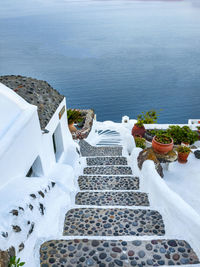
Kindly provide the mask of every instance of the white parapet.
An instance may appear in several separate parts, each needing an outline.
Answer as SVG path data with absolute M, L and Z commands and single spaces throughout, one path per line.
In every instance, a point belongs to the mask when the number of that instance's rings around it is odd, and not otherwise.
M 188 122 L 189 125 L 194 124 L 200 124 L 200 119 L 189 119 Z

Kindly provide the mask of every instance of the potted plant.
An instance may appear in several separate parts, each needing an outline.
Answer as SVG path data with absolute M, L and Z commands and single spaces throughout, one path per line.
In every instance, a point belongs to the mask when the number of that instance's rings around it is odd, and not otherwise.
M 155 152 L 161 154 L 166 154 L 173 149 L 173 139 L 167 135 L 165 134 L 159 134 L 161 135 L 157 135 L 153 137 L 152 143 L 152 147 Z
M 145 133 L 145 129 L 144 124 L 152 124 L 157 122 L 157 116 L 158 116 L 155 110 L 151 110 L 147 112 L 142 112 L 142 114 L 138 115 L 137 118 L 137 123 L 135 123 L 133 128 L 132 129 L 132 135 L 135 136 L 139 135 L 139 136 L 143 137 Z
M 135 123 L 133 128 L 132 129 L 132 133 L 133 137 L 138 136 L 143 137 L 145 133 L 145 128 L 142 121 L 138 119 L 137 122 L 138 123 Z
M 186 163 L 187 161 L 187 159 L 191 151 L 192 150 L 188 147 L 184 146 L 178 146 L 177 150 L 178 154 L 178 162 L 181 163 Z
M 136 136 L 134 137 L 135 141 L 136 147 L 141 147 L 139 148 L 145 149 L 146 147 L 146 140 L 143 138 L 139 136 Z

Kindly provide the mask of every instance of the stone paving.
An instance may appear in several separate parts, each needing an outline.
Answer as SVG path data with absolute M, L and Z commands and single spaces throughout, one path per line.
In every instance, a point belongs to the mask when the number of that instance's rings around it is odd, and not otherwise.
M 164 237 L 165 233 L 165 226 L 161 214 L 157 211 L 151 208 L 147 194 L 138 191 L 140 182 L 138 177 L 134 177 L 125 157 L 122 157 L 122 147 L 94 147 L 90 145 L 82 139 L 79 143 L 82 157 L 94 157 L 85 159 L 89 167 L 84 168 L 83 173 L 88 175 L 79 176 L 78 181 L 80 190 L 89 190 L 82 192 L 78 192 L 74 203 L 79 206 L 69 210 L 65 216 L 63 235 L 71 239 L 46 241 L 41 247 L 40 254 L 41 267 L 85 267 L 89 266 L 98 267 L 106 267 L 157 266 L 170 265 L 199 264 L 199 260 L 189 244 L 182 240 L 171 239 L 155 240 L 156 236 Z M 121 236 L 131 238 L 130 241 L 120 240 Z M 140 237 L 140 240 L 133 240 L 136 236 Z M 151 240 L 146 240 L 145 236 L 149 236 Z M 87 236 L 94 239 L 90 240 L 86 239 Z M 111 206 L 107 208 L 100 207 L 103 206 Z M 117 208 L 119 205 L 125 208 Z M 149 206 L 148 209 L 141 206 Z M 98 193 L 93 190 L 100 190 Z M 98 239 L 103 236 L 103 240 Z M 102 191 L 104 190 L 113 190 L 111 191 Z M 88 207 L 80 207 L 84 205 Z
M 151 266 L 170 265 L 193 264 L 199 263 L 198 259 L 189 244 L 181 240 L 171 240 L 133 241 L 107 240 L 98 240 L 76 239 L 74 240 L 55 240 L 49 241 L 43 244 L 40 249 L 41 259 L 41 267 L 46 267 L 50 266 L 55 267 L 59 266 L 74 267 L 96 266 L 103 267 L 110 267 L 121 266 L 125 267 L 136 266 Z
M 127 159 L 124 157 L 95 157 L 93 158 L 88 158 L 86 159 L 87 163 L 88 166 L 101 165 L 127 165 L 128 163 L 127 164 Z
M 79 142 L 81 154 L 83 157 L 94 156 L 122 156 L 122 147 L 96 147 L 92 146 L 84 140 L 80 140 Z
M 109 175 L 132 175 L 132 171 L 130 167 L 124 166 L 107 166 L 103 167 L 88 167 L 84 168 L 83 174 L 88 174 Z
M 68 211 L 65 218 L 63 235 L 96 236 L 122 236 L 128 235 L 135 236 L 152 235 L 156 235 L 161 236 L 165 234 L 164 224 L 161 216 L 158 212 L 153 210 L 131 209 L 127 209 L 111 208 L 107 209 L 93 208 L 76 208 Z
M 81 190 L 138 190 L 139 188 L 139 179 L 138 177 L 128 176 L 88 176 L 84 175 L 86 176 L 79 176 L 78 181 L 80 189 Z
M 130 206 L 149 206 L 149 202 L 148 197 L 146 193 L 136 192 L 115 192 L 111 191 L 113 192 L 80 192 L 76 195 L 76 199 L 75 203 L 78 205 L 94 205 L 98 206 L 107 205 L 112 206 L 110 205 Z

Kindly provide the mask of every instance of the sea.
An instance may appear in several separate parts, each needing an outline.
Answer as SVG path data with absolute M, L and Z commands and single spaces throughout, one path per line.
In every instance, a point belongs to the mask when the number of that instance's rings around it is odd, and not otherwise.
M 22 0 L 0 0 L 0 75 L 6 75 L 10 74 L 27 76 L 45 80 L 66 97 L 68 108 L 94 109 L 99 121 L 111 120 L 120 123 L 123 114 L 135 119 L 140 112 L 156 109 L 159 113 L 158 123 L 187 123 L 188 118 L 195 118 L 200 119 L 200 0 L 142 0 Z

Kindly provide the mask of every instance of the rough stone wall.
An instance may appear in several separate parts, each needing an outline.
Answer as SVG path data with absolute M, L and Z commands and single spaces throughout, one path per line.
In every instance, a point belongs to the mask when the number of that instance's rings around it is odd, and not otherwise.
M 87 138 L 87 137 L 89 134 L 91 130 L 93 123 L 94 116 L 94 112 L 91 108 L 90 110 L 85 110 L 75 109 L 81 112 L 82 116 L 85 116 L 85 121 L 83 126 L 82 129 L 78 130 L 77 131 L 72 133 L 72 135 L 73 139 L 77 140 L 78 139 L 83 139 Z

